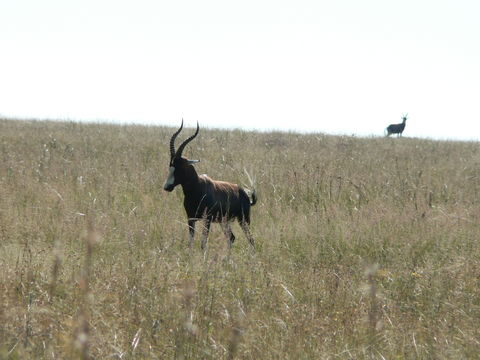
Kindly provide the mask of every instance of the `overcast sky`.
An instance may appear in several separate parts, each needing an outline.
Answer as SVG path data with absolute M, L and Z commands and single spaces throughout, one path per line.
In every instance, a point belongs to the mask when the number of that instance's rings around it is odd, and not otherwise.
M 399 122 L 402 114 L 410 114 L 404 136 L 471 139 L 480 137 L 480 0 L 363 0 L 308 1 L 302 0 L 185 1 L 51 0 L 1 0 L 0 8 L 0 116 L 178 125 L 182 117 L 190 127 L 198 120 L 202 126 L 311 131 L 364 135 L 382 135 L 387 124 Z

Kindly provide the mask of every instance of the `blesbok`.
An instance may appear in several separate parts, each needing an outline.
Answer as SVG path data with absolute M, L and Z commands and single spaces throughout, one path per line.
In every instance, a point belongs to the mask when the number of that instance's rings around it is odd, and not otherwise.
M 206 175 L 198 175 L 193 165 L 200 160 L 190 160 L 182 157 L 182 153 L 188 143 L 192 141 L 199 133 L 198 121 L 195 134 L 185 140 L 176 151 L 174 141 L 183 128 L 183 118 L 181 126 L 172 136 L 170 140 L 170 157 L 169 172 L 164 185 L 164 190 L 171 192 L 177 185 L 181 185 L 184 193 L 184 206 L 187 214 L 190 238 L 190 248 L 194 240 L 196 220 L 204 220 L 203 236 L 201 246 L 203 250 L 206 245 L 211 222 L 219 222 L 222 226 L 224 232 L 230 242 L 230 247 L 236 239 L 231 229 L 230 221 L 237 219 L 250 243 L 254 248 L 254 240 L 249 230 L 250 218 L 250 209 L 257 201 L 255 190 L 251 191 L 252 201 L 241 186 L 227 182 L 213 180 Z
M 390 125 L 386 128 L 387 134 L 386 136 L 390 136 L 392 134 L 397 134 L 397 137 L 402 135 L 406 125 L 406 122 L 408 114 L 403 116 L 402 117 L 403 122 L 399 124 L 392 124 Z

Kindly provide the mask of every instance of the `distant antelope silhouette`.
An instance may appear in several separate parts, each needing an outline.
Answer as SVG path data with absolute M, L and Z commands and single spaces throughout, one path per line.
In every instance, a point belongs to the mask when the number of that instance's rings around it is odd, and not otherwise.
M 402 117 L 403 122 L 399 124 L 393 124 L 389 125 L 386 129 L 387 133 L 387 137 L 391 135 L 392 134 L 397 134 L 397 137 L 402 136 L 402 134 L 405 128 L 408 114 L 403 116 Z

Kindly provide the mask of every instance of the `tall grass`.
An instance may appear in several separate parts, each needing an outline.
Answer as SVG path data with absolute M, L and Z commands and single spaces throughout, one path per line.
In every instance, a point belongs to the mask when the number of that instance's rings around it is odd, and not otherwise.
M 337 137 L 318 134 L 262 133 L 202 129 L 199 137 L 186 148 L 185 155 L 203 160 L 197 166 L 198 172 L 235 183 L 247 183 L 244 168 L 256 178 L 259 201 L 252 209 L 252 231 L 258 248 L 253 252 L 237 224 L 232 227 L 238 237 L 231 251 L 219 226 L 213 225 L 206 255 L 200 250 L 199 237 L 190 251 L 181 189 L 166 194 L 162 189 L 169 161 L 168 141 L 173 129 L 158 127 L 0 120 L 0 339 L 0 358 L 23 359 L 119 358 L 185 359 L 206 358 L 243 359 L 476 358 L 479 352 L 480 288 L 480 152 L 478 142 L 445 142 L 404 138 L 400 139 Z

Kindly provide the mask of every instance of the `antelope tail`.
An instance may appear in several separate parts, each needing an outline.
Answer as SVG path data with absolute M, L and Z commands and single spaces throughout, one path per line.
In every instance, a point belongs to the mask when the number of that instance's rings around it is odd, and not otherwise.
M 251 198 L 250 205 L 253 206 L 257 203 L 257 197 L 255 187 L 255 182 L 245 168 L 244 167 L 244 171 L 249 181 L 251 189 Z
M 251 194 L 251 200 L 250 205 L 253 206 L 257 203 L 257 200 L 256 191 L 254 188 Z

